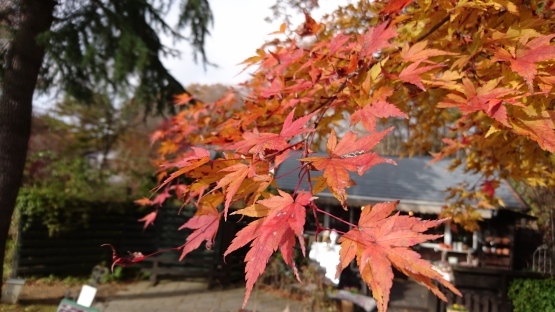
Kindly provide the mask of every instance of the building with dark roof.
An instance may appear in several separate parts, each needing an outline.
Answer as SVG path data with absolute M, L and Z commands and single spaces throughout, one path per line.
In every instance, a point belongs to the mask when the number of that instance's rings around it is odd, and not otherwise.
M 358 207 L 379 202 L 401 200 L 397 208 L 402 211 L 411 211 L 415 213 L 432 214 L 438 214 L 442 207 L 446 204 L 447 188 L 455 187 L 464 182 L 470 185 L 477 185 L 481 183 L 479 175 L 464 172 L 460 167 L 453 171 L 449 171 L 450 160 L 441 160 L 431 164 L 432 157 L 414 157 L 410 158 L 388 157 L 396 162 L 396 166 L 386 163 L 377 165 L 371 168 L 361 176 L 356 173 L 351 173 L 351 177 L 356 184 L 347 189 L 348 197 L 347 196 L 348 205 L 352 207 Z M 293 191 L 298 183 L 298 171 L 300 155 L 291 157 L 280 165 L 276 173 L 278 188 L 287 191 Z M 510 184 L 504 180 L 496 191 L 495 195 L 501 198 L 505 205 L 505 209 L 521 212 L 526 212 L 529 208 Z M 317 194 L 320 203 L 332 205 L 339 205 L 339 203 L 327 189 L 324 192 Z M 495 210 L 484 209 L 480 211 L 483 218 L 491 218 Z M 308 190 L 307 183 L 303 182 L 299 190 Z M 321 174 L 315 171 L 315 175 Z
M 331 213 L 337 218 L 357 224 L 361 209 L 356 209 L 368 204 L 399 200 L 398 210 L 419 215 L 424 218 L 435 218 L 447 203 L 447 188 L 456 187 L 465 182 L 471 186 L 475 185 L 479 187 L 482 182 L 481 176 L 477 174 L 465 173 L 463 169 L 447 170 L 451 163 L 448 159 L 431 163 L 432 157 L 415 157 L 409 158 L 387 157 L 395 161 L 397 166 L 385 163 L 372 167 L 361 176 L 356 173 L 349 174 L 356 184 L 347 189 L 347 204 L 351 209 L 344 211 L 339 202 L 327 189 L 317 194 L 316 202 L 319 208 Z M 502 200 L 505 206 L 497 209 L 483 209 L 479 210 L 483 219 L 480 230 L 472 233 L 460 229 L 453 231 L 455 224 L 429 230 L 436 234 L 444 234 L 443 238 L 416 246 L 425 260 L 450 260 L 468 263 L 480 262 L 480 267 L 488 267 L 509 269 L 514 268 L 522 269 L 526 266 L 538 242 L 529 240 L 527 232 L 521 225 L 521 221 L 532 218 L 525 213 L 530 209 L 508 182 L 503 181 L 494 194 Z M 301 153 L 297 152 L 295 156 L 288 159 L 279 166 L 275 175 L 278 188 L 290 192 L 294 191 L 298 184 Z M 348 225 L 324 214 L 319 216 L 320 222 L 324 228 L 348 231 Z M 309 191 L 305 178 L 297 190 Z M 313 230 L 315 225 L 307 218 L 307 230 Z M 514 256 L 514 250 L 519 250 L 519 257 Z M 322 174 L 315 171 L 313 177 Z M 316 154 L 323 157 L 327 154 Z

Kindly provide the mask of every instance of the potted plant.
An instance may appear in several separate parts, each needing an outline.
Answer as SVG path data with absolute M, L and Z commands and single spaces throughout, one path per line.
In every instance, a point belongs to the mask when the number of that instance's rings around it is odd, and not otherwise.
M 6 303 L 12 304 L 16 304 L 18 300 L 18 298 L 25 281 L 24 279 L 13 278 L 9 278 L 6 282 L 5 288 L 4 291 L 2 295 L 1 302 Z
M 453 305 L 448 306 L 446 312 L 469 312 L 469 311 L 465 306 L 457 304 L 453 304 Z

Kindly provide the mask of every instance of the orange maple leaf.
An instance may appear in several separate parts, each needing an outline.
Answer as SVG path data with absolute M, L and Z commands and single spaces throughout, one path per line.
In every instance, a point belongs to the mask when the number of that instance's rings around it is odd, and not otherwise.
M 226 187 L 225 195 L 224 216 L 227 221 L 227 213 L 233 199 L 239 188 L 249 173 L 250 167 L 245 164 L 240 163 L 220 170 L 220 172 L 230 172 L 219 180 L 215 188 L 216 189 Z
M 405 43 L 401 52 L 400 53 L 401 58 L 408 62 L 416 62 L 433 63 L 427 59 L 431 57 L 446 55 L 457 55 L 457 53 L 454 53 L 436 49 L 426 49 L 428 42 L 426 41 L 421 41 L 409 47 L 408 43 Z
M 163 181 L 156 189 L 157 191 L 178 177 L 195 169 L 209 162 L 210 160 L 210 152 L 202 148 L 195 147 L 191 147 L 191 151 L 185 154 L 179 161 L 162 166 L 162 168 L 167 168 L 176 167 L 180 169 L 170 174 L 170 176 Z
M 252 222 L 246 227 L 237 233 L 236 236 L 224 254 L 225 256 L 252 241 L 251 248 L 245 256 L 246 290 L 243 307 L 245 307 L 256 280 L 264 270 L 270 256 L 279 248 L 283 256 L 285 262 L 294 270 L 295 274 L 299 280 L 298 271 L 293 260 L 293 249 L 295 245 L 295 236 L 297 237 L 304 255 L 304 241 L 303 234 L 306 215 L 306 207 L 312 199 L 312 194 L 302 192 L 297 195 L 295 199 L 288 193 L 278 190 L 280 196 L 273 196 L 267 199 L 259 200 L 258 203 L 269 208 L 270 212 L 268 216 Z
M 550 44 L 551 39 L 555 38 L 555 34 L 551 34 L 549 35 L 543 35 L 531 40 L 515 49 L 514 52 L 510 52 L 502 48 L 497 49 L 494 53 L 495 60 L 504 61 L 509 62 L 512 70 L 524 78 L 531 90 L 533 90 L 532 83 L 537 73 L 537 63 L 543 61 L 550 60 L 555 58 L 555 45 Z M 522 40 L 518 42 L 522 44 Z
M 320 24 L 318 24 L 306 11 L 304 12 L 305 18 L 305 23 L 302 24 L 296 31 L 299 36 L 307 36 L 316 34 L 320 28 Z
M 527 136 L 538 143 L 541 148 L 552 153 L 555 153 L 555 111 L 538 111 L 532 108 L 525 107 L 520 111 L 515 112 L 515 120 L 512 121 L 513 131 L 518 134 Z
M 401 80 L 415 85 L 424 91 L 427 91 L 423 84 L 420 75 L 429 71 L 435 68 L 442 67 L 445 65 L 440 64 L 418 67 L 422 61 L 418 61 L 411 64 L 402 70 L 398 77 Z
M 164 137 L 165 133 L 164 131 L 160 130 L 155 130 L 150 137 L 150 142 L 151 146 L 157 141 Z
M 376 164 L 385 163 L 396 164 L 391 160 L 383 158 L 374 153 L 368 153 L 383 137 L 393 129 L 392 127 L 383 131 L 370 134 L 357 140 L 357 134 L 351 131 L 347 132 L 338 144 L 336 134 L 333 128 L 328 140 L 327 147 L 328 157 L 309 157 L 300 159 L 300 161 L 309 163 L 317 170 L 322 171 L 328 187 L 332 193 L 341 203 L 345 209 L 347 195 L 345 189 L 355 184 L 349 176 L 349 171 L 353 172 L 355 171 L 360 175 Z
M 174 101 L 175 105 L 184 105 L 190 102 L 193 98 L 194 97 L 187 93 L 184 93 L 177 95 L 174 97 Z
M 441 237 L 441 235 L 434 235 L 422 234 L 427 230 L 446 221 L 446 219 L 426 221 L 413 217 L 396 215 L 390 216 L 399 201 L 375 204 L 371 209 L 369 205 L 363 208 L 357 227 L 352 229 L 343 235 L 339 240 L 341 244 L 340 257 L 340 262 L 337 268 L 336 276 L 356 258 L 362 278 L 372 290 L 373 296 L 377 302 L 379 311 L 386 311 L 388 305 L 393 276 L 392 265 L 402 272 L 422 283 L 442 299 L 446 301 L 446 297 L 440 292 L 431 279 L 435 279 L 455 293 L 461 295 L 459 291 L 442 277 L 440 273 L 433 270 L 430 263 L 421 259 L 419 254 L 413 251 L 409 247 L 433 239 Z
M 140 199 L 134 201 L 137 205 L 144 206 L 152 205 L 151 200 L 148 198 L 144 197 Z

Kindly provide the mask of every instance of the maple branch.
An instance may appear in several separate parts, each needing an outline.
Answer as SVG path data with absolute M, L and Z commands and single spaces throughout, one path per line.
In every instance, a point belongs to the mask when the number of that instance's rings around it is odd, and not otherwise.
M 266 155 L 265 154 L 266 158 L 271 158 L 276 156 L 282 153 L 299 145 L 304 143 L 303 141 L 299 141 L 299 142 L 291 144 L 281 150 L 279 150 L 273 153 Z
M 177 251 L 182 249 L 185 245 L 186 244 L 184 244 L 177 247 L 172 247 L 161 250 L 159 250 L 150 254 L 143 256 L 146 258 L 144 259 L 163 253 L 168 252 L 173 250 Z
M 314 128 L 316 129 L 318 127 L 319 123 L 322 119 L 329 108 L 331 103 L 336 99 L 338 94 L 346 87 L 348 82 L 350 78 L 358 74 L 359 70 L 352 73 L 348 74 L 333 96 L 329 97 L 320 108 L 325 107 L 321 113 L 319 114 L 314 123 Z M 309 148 L 312 143 L 314 136 L 315 132 L 307 133 L 307 137 L 305 139 L 305 148 L 303 154 L 306 158 L 308 155 Z
M 324 210 L 322 210 L 316 206 L 313 207 L 315 207 L 317 211 L 321 213 L 329 216 L 337 220 L 354 228 L 358 227 L 358 226 L 354 224 L 344 220 L 343 219 L 332 214 Z
M 138 252 L 129 252 L 130 256 L 126 258 L 120 257 L 118 256 L 114 247 L 110 244 L 103 244 L 99 247 L 110 247 L 112 251 L 112 263 L 111 267 L 112 273 L 115 266 L 118 265 L 122 267 L 128 266 L 142 261 L 148 258 L 164 252 L 167 252 L 173 250 L 179 250 L 183 248 L 185 244 L 178 247 L 169 248 L 162 250 L 157 251 L 147 255 L 143 255 L 142 253 Z
M 294 172 L 295 171 L 296 171 L 303 167 L 303 165 L 299 165 L 301 166 L 296 167 L 289 171 L 277 177 L 274 177 L 274 180 L 276 180 L 288 175 Z
M 304 169 L 306 170 L 301 170 L 299 173 L 299 179 L 295 188 L 293 192 L 293 194 L 295 194 L 296 195 L 300 186 L 304 176 L 308 173 L 309 174 L 308 170 Z M 309 184 L 310 190 L 311 195 L 312 193 L 311 184 Z
M 319 221 L 317 214 L 317 206 L 313 203 L 315 202 L 311 201 L 310 204 L 313 215 L 315 220 L 316 226 L 316 237 L 317 237 L 322 228 Z M 307 170 L 307 182 L 308 180 L 310 194 L 314 195 L 313 192 L 311 177 L 310 170 Z
M 438 29 L 450 19 L 450 13 L 447 15 L 435 25 L 428 30 L 427 32 L 420 36 L 416 39 L 415 43 L 417 43 L 425 39 L 426 38 Z

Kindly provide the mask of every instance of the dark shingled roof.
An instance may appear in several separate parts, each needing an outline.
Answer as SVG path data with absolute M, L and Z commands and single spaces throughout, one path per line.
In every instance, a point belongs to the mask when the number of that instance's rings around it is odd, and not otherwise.
M 362 176 L 352 172 L 351 178 L 358 184 L 347 189 L 348 197 L 348 204 L 354 207 L 376 202 L 400 200 L 398 208 L 402 210 L 426 213 L 438 213 L 440 208 L 445 204 L 446 191 L 447 187 L 453 187 L 465 181 L 473 185 L 480 183 L 478 175 L 463 172 L 460 167 L 453 171 L 447 171 L 450 160 L 443 160 L 430 164 L 431 157 L 415 157 L 409 158 L 387 157 L 395 161 L 397 166 L 389 164 L 380 164 L 373 167 Z M 298 182 L 299 155 L 290 158 L 280 165 L 276 173 L 278 188 L 289 191 L 294 190 Z M 528 209 L 526 205 L 510 185 L 505 180 L 495 192 L 505 203 L 505 208 L 518 210 L 522 212 Z M 321 199 L 332 204 L 339 204 L 327 190 L 316 195 Z M 491 217 L 491 210 L 484 210 L 482 214 L 486 218 Z M 299 189 L 308 190 L 307 183 L 303 183 Z M 321 174 L 315 172 L 315 176 Z

